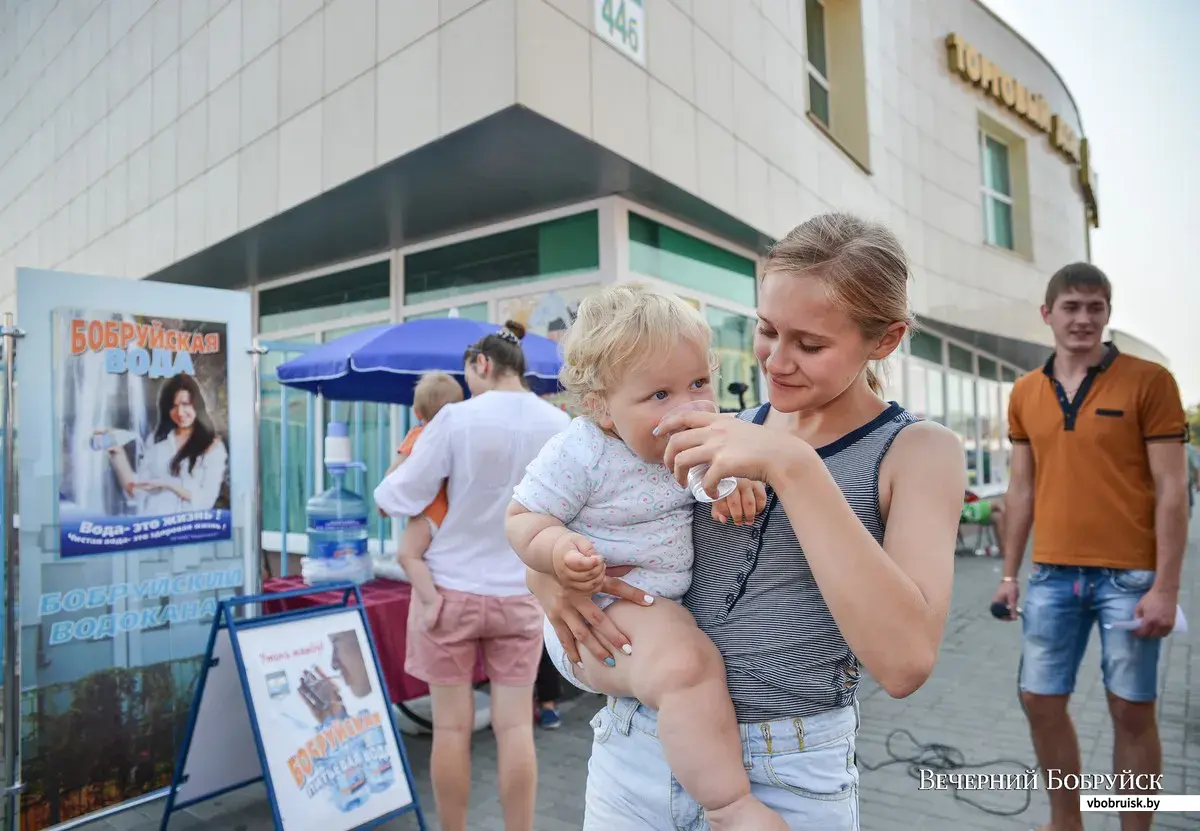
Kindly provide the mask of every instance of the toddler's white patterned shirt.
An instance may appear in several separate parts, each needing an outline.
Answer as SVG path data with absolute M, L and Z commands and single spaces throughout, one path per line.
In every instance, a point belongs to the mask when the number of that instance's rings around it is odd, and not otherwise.
M 514 499 L 532 512 L 553 516 L 571 530 L 589 538 L 608 566 L 630 565 L 635 567 L 623 580 L 655 596 L 680 601 L 690 584 L 693 562 L 692 526 L 694 498 L 689 491 L 679 486 L 666 465 L 649 463 L 639 458 L 622 440 L 606 434 L 590 419 L 575 418 L 567 429 L 549 440 L 529 467 L 514 493 Z M 595 598 L 602 607 L 615 599 L 605 595 Z

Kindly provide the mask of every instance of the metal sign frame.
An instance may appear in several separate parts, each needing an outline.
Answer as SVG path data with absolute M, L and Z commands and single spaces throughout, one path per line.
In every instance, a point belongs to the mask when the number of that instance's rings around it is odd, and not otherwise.
M 184 738 L 173 775 L 159 831 L 166 831 L 173 813 L 264 780 L 277 831 L 286 831 L 278 806 L 275 788 L 266 756 L 262 732 L 255 708 L 238 639 L 239 632 L 293 622 L 299 619 L 314 618 L 338 614 L 350 609 L 357 611 L 366 635 L 366 644 L 373 662 L 388 716 L 387 725 L 394 737 L 412 801 L 409 805 L 386 813 L 358 826 L 355 831 L 364 831 L 407 813 L 415 813 L 420 831 L 427 829 L 403 739 L 396 726 L 394 713 L 360 590 L 354 583 L 342 583 L 271 594 L 234 597 L 221 601 L 218 613 L 214 619 Z M 180 786 L 186 782 L 186 770 L 210 669 L 214 668 L 214 647 L 222 630 L 228 633 L 259 761 L 260 775 L 183 802 L 175 800 Z M 235 608 L 338 590 L 342 591 L 341 602 L 296 610 L 236 618 Z

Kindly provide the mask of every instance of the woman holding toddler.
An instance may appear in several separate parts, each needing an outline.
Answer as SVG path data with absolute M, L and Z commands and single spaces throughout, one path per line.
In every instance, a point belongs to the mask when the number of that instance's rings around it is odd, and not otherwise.
M 712 397 L 711 334 L 701 318 L 670 298 L 617 285 L 584 300 L 564 343 L 564 384 L 586 414 L 550 442 L 518 486 L 508 513 L 508 537 L 530 570 L 527 580 L 547 613 L 550 648 L 567 680 L 609 696 L 596 718 L 586 797 L 584 829 L 859 829 L 855 740 L 859 722 L 856 695 L 862 667 L 895 698 L 910 695 L 928 679 L 936 660 L 950 602 L 956 529 L 966 480 L 962 446 L 954 433 L 885 400 L 871 365 L 896 351 L 910 326 L 907 259 L 894 234 L 846 214 L 826 214 L 799 225 L 771 250 L 760 278 L 754 347 L 771 402 L 732 417 L 678 406 Z M 710 500 L 722 479 L 740 479 L 734 495 L 710 505 L 686 488 L 689 470 L 707 464 L 702 487 Z

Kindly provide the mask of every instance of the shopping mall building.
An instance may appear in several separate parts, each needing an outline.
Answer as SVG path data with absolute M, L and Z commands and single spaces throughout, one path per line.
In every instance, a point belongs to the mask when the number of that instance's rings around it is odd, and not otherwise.
M 1084 125 L 1067 86 L 1039 51 L 976 0 L 224 0 L 138 0 L 57 4 L 8 0 L 0 20 L 0 296 L 11 309 L 14 267 L 32 266 L 252 291 L 260 336 L 271 345 L 268 367 L 303 347 L 371 324 L 453 314 L 499 322 L 514 317 L 543 335 L 562 330 L 579 299 L 600 284 L 633 279 L 668 287 L 693 301 L 715 328 L 725 383 L 744 381 L 748 406 L 762 395 L 751 350 L 757 276 L 767 246 L 805 218 L 836 208 L 885 221 L 900 236 L 912 260 L 912 303 L 922 326 L 889 368 L 889 396 L 962 435 L 973 482 L 997 482 L 1006 476 L 1005 403 L 1014 378 L 1044 361 L 1050 341 L 1038 311 L 1048 275 L 1067 262 L 1087 259 L 1100 210 Z M 263 457 L 267 499 L 279 500 L 281 392 L 267 382 Z M 356 413 L 367 444 L 388 445 L 398 429 L 389 411 L 369 406 Z M 304 396 L 291 393 L 288 466 L 304 466 Z M 289 530 L 302 531 L 303 486 L 289 482 Z M 1151 348 L 1117 332 L 1125 348 L 1160 358 Z M 276 503 L 265 511 L 266 528 L 280 530 Z

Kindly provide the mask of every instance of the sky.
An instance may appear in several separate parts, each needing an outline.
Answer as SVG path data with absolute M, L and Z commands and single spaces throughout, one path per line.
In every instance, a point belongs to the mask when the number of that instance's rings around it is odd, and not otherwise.
M 1035 46 L 1057 70 L 1075 99 L 1098 178 L 1099 228 L 1092 230 L 1092 260 L 1114 283 L 1112 326 L 1146 341 L 1166 355 L 1187 404 L 1200 404 L 1200 285 L 1196 264 L 1200 257 L 1200 166 L 1200 62 L 1193 56 L 1200 37 L 1200 0 L 982 0 L 991 9 Z

